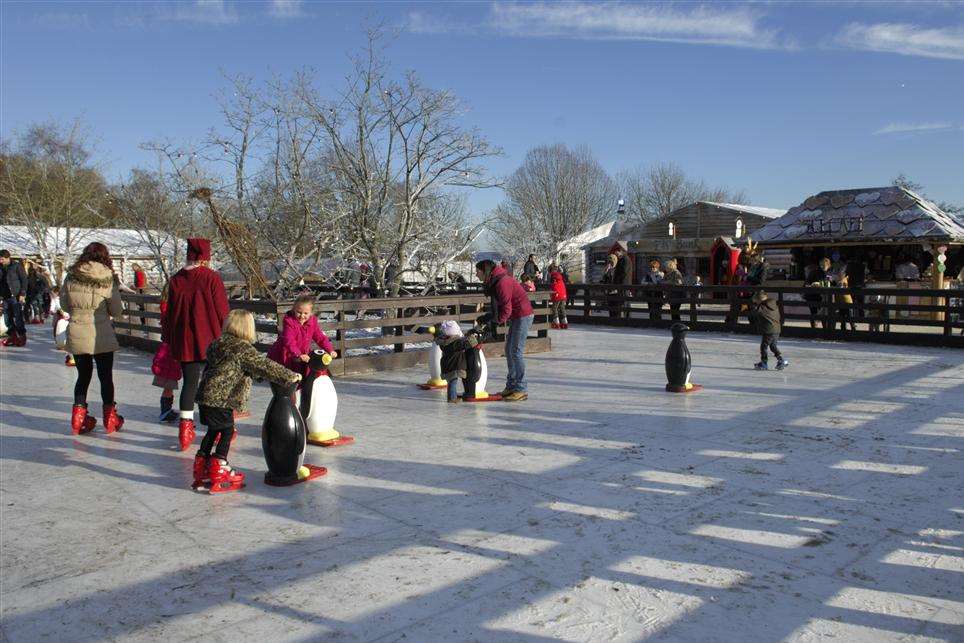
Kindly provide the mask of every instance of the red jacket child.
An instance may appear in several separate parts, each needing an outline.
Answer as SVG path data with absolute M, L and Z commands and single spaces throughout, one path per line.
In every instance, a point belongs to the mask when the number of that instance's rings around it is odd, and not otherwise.
M 162 339 L 169 344 L 171 357 L 180 362 L 205 361 L 208 345 L 221 335 L 223 325 L 229 310 L 228 300 L 224 286 L 218 273 L 203 265 L 182 269 L 172 277 L 169 283 L 168 306 L 167 312 L 162 317 Z M 210 243 L 203 239 L 189 239 L 189 259 L 206 262 L 210 257 Z M 192 252 L 191 241 L 201 247 Z
M 278 338 L 269 350 L 266 356 L 287 368 L 303 375 L 307 373 L 307 364 L 299 359 L 301 355 L 308 354 L 311 349 L 312 342 L 316 343 L 326 352 L 333 353 L 334 349 L 329 339 L 321 329 L 315 316 L 311 315 L 304 324 L 300 323 L 296 315 L 295 308 L 285 314 L 283 321 L 283 329 Z
M 549 272 L 551 295 L 551 302 L 567 300 L 567 291 L 563 276 L 561 272 L 562 271 L 554 270 Z

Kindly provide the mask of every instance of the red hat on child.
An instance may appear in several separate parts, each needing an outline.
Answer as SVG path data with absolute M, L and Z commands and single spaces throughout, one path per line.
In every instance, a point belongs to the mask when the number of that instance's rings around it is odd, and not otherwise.
M 210 240 L 203 238 L 189 238 L 187 241 L 187 260 L 192 261 L 203 261 L 210 260 L 211 256 L 211 244 Z

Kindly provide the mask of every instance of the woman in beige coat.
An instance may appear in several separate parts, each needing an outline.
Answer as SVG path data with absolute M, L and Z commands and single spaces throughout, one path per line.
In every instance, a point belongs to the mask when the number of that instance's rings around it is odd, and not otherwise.
M 77 370 L 71 425 L 72 434 L 88 433 L 95 427 L 96 419 L 87 412 L 87 394 L 96 362 L 103 404 L 103 420 L 105 431 L 111 433 L 121 428 L 124 422 L 123 416 L 117 415 L 112 374 L 114 353 L 119 347 L 111 319 L 123 314 L 118 279 L 114 272 L 107 247 L 97 242 L 87 245 L 79 258 L 68 270 L 61 292 L 61 307 L 70 317 L 67 333 L 67 351 L 74 356 Z

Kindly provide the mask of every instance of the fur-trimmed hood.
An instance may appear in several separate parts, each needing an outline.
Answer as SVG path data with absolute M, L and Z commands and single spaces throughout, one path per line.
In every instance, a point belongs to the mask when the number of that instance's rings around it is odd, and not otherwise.
M 68 270 L 68 278 L 77 282 L 94 286 L 109 287 L 114 283 L 115 275 L 111 269 L 98 262 L 89 261 L 80 264 L 76 264 Z

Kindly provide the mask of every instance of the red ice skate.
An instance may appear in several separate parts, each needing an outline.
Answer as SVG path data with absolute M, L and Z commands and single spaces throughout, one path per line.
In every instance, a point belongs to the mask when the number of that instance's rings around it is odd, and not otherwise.
M 124 418 L 116 412 L 116 404 L 112 404 L 110 405 L 105 405 L 103 411 L 103 421 L 105 432 L 109 434 L 119 430 L 124 426 Z
M 244 474 L 230 467 L 226 461 L 214 456 L 209 459 L 207 470 L 207 474 L 210 480 L 210 494 L 236 491 L 243 487 L 245 478 Z
M 71 424 L 71 430 L 73 435 L 86 434 L 93 430 L 96 424 L 96 418 L 88 414 L 87 406 L 84 404 L 75 404 L 72 409 Z
M 0 345 L 7 347 L 14 347 L 19 346 L 18 340 L 18 336 L 16 332 L 10 331 L 7 338 L 0 342 Z
M 193 469 L 193 475 L 194 479 L 192 483 L 192 489 L 210 488 L 210 478 L 208 474 L 209 457 L 198 453 L 195 458 Z
M 185 451 L 190 447 L 194 440 L 196 435 L 195 428 L 195 424 L 192 419 L 182 418 L 179 424 L 179 446 L 181 451 Z

